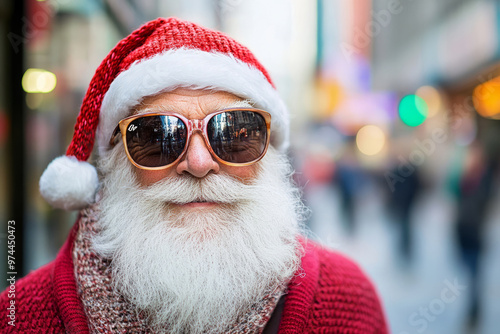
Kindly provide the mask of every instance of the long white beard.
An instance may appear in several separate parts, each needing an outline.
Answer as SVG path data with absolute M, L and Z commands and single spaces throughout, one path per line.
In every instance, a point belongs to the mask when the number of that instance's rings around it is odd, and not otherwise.
M 245 184 L 227 175 L 211 174 L 201 180 L 184 175 L 162 181 L 148 188 L 141 188 L 135 180 L 131 165 L 121 149 L 115 148 L 100 167 L 105 176 L 99 225 L 102 230 L 93 240 L 93 246 L 101 256 L 112 259 L 112 270 L 115 287 L 141 311 L 147 315 L 153 329 L 175 333 L 222 333 L 253 305 L 281 284 L 285 284 L 299 268 L 301 251 L 297 238 L 301 230 L 301 215 L 303 208 L 297 188 L 290 182 L 290 166 L 285 157 L 270 149 L 260 165 L 258 178 L 250 184 Z M 172 210 L 168 202 L 183 203 L 201 199 L 226 203 L 216 209 Z

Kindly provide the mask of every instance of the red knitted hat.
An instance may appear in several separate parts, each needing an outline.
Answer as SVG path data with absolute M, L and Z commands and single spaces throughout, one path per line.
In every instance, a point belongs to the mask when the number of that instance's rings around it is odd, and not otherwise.
M 268 111 L 272 114 L 271 135 L 271 144 L 280 151 L 288 147 L 289 125 L 288 112 L 265 69 L 248 49 L 223 33 L 207 29 L 198 25 L 173 18 L 159 18 L 144 25 L 119 42 L 98 67 L 91 81 L 80 110 L 75 127 L 74 135 L 65 156 L 59 157 L 50 163 L 40 179 L 40 190 L 44 198 L 54 207 L 69 210 L 81 209 L 94 202 L 99 182 L 95 168 L 86 161 L 91 154 L 97 135 L 97 144 L 100 156 L 105 155 L 109 148 L 109 140 L 118 122 L 129 115 L 132 107 L 140 103 L 143 98 L 180 87 L 187 87 L 225 91 L 250 100 L 258 107 Z

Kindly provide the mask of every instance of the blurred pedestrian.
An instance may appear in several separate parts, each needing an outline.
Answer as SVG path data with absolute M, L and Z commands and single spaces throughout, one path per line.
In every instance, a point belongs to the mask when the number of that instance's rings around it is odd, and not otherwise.
M 364 171 L 360 168 L 359 163 L 355 155 L 354 143 L 351 141 L 346 146 L 345 150 L 339 159 L 336 166 L 337 166 L 334 180 L 334 185 L 337 185 L 341 200 L 341 216 L 344 227 L 349 235 L 354 235 L 356 227 L 355 223 L 356 202 L 358 195 L 366 184 Z
M 16 327 L 9 327 L 5 313 L 12 302 L 7 290 L 0 294 L 0 332 L 45 333 L 278 333 L 319 332 L 385 334 L 387 330 L 384 314 L 374 287 L 357 265 L 343 256 L 318 245 L 301 235 L 302 205 L 298 189 L 290 180 L 292 170 L 286 154 L 289 138 L 289 114 L 267 72 L 248 49 L 228 36 L 186 21 L 159 18 L 146 24 L 118 43 L 97 69 L 83 102 L 72 141 L 66 155 L 55 159 L 41 176 L 40 189 L 45 199 L 58 208 L 81 211 L 68 239 L 55 260 L 16 282 Z M 95 142 L 98 150 L 97 169 L 87 162 Z
M 413 260 L 414 246 L 412 232 L 413 229 L 411 215 L 418 194 L 422 188 L 420 173 L 416 166 L 413 171 L 404 177 L 402 181 L 395 184 L 389 200 L 389 210 L 398 231 L 398 246 L 401 259 L 403 265 L 406 266 L 411 264 Z M 399 172 L 395 169 L 392 173 L 396 174 Z
M 464 157 L 462 173 L 457 186 L 457 206 L 456 231 L 461 258 L 470 275 L 470 282 L 469 286 L 470 296 L 470 305 L 468 311 L 468 319 L 469 323 L 473 328 L 477 323 L 480 313 L 481 302 L 480 297 L 480 266 L 481 258 L 484 248 L 484 229 L 488 207 L 492 194 L 494 170 L 492 162 L 488 160 L 484 150 L 480 142 L 475 141 L 468 148 Z

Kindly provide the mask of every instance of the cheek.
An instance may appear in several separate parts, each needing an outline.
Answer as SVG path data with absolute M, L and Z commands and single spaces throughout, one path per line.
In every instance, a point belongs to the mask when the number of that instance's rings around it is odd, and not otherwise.
M 172 168 L 168 168 L 163 170 L 153 171 L 140 169 L 138 168 L 134 168 L 135 172 L 137 179 L 137 180 L 142 187 L 146 187 L 150 186 L 159 181 L 167 177 L 172 177 L 173 170 Z
M 177 174 L 174 167 L 172 167 L 162 170 L 155 171 L 145 170 L 134 167 L 134 171 L 137 178 L 137 180 L 142 187 L 148 187 L 163 179 L 167 177 L 174 177 L 179 174 Z M 239 179 L 245 183 L 249 183 L 254 180 L 257 176 L 259 170 L 258 163 L 249 166 L 239 167 L 220 165 L 221 171 L 227 174 Z
M 230 175 L 239 179 L 245 183 L 249 183 L 255 179 L 256 179 L 258 172 L 258 163 L 248 166 L 240 167 L 221 165 L 221 171 L 222 171 Z

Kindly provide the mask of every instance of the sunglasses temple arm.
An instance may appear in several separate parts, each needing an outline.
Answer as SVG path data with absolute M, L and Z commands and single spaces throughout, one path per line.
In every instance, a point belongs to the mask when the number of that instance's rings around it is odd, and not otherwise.
M 114 146 L 116 143 L 116 139 L 117 135 L 121 132 L 120 131 L 119 125 L 117 125 L 113 132 L 113 134 L 110 139 L 109 144 L 110 146 Z

